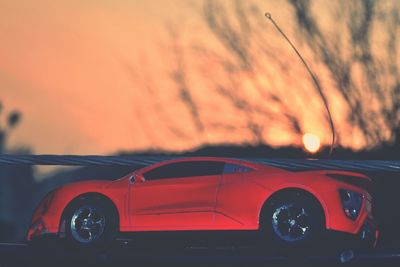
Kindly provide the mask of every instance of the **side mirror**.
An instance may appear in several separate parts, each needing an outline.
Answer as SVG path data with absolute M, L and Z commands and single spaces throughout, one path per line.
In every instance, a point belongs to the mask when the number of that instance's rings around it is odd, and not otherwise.
M 144 179 L 143 175 L 139 174 L 136 174 L 135 177 L 135 182 L 137 182 L 141 183 L 145 182 L 145 177 Z
M 132 174 L 129 179 L 129 180 L 131 184 L 136 183 L 143 183 L 145 181 L 144 177 L 140 174 Z

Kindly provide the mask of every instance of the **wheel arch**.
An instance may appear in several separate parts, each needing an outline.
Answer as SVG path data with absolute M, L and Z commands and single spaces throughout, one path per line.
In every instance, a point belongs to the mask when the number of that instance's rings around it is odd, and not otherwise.
M 267 211 L 268 206 L 274 199 L 283 195 L 299 193 L 304 195 L 308 197 L 313 201 L 316 203 L 316 204 L 320 209 L 323 215 L 324 223 L 325 227 L 328 227 L 329 223 L 329 216 L 326 205 L 325 204 L 321 198 L 316 194 L 308 189 L 307 189 L 300 187 L 287 187 L 278 190 L 271 194 L 264 202 L 260 210 L 259 214 L 258 227 L 260 228 L 261 224 L 261 220 L 263 213 Z
M 96 199 L 105 203 L 111 208 L 112 208 L 115 213 L 117 221 L 117 224 L 119 227 L 120 223 L 120 216 L 117 207 L 113 201 L 107 196 L 101 193 L 95 192 L 85 192 L 87 193 L 78 194 L 80 195 L 76 196 L 72 199 L 68 203 L 63 210 L 63 211 L 60 218 L 59 225 L 58 233 L 60 237 L 65 237 L 65 232 L 66 214 L 67 216 L 69 210 L 73 207 L 73 205 L 82 200 L 91 198 Z

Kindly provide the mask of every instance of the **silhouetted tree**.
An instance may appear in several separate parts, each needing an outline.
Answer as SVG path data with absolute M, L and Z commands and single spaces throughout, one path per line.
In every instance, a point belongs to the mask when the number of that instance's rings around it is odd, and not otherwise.
M 24 240 L 27 228 L 30 222 L 30 218 L 33 207 L 32 199 L 35 189 L 35 183 L 33 177 L 33 168 L 30 166 L 0 166 L 0 242 L 14 242 L 18 240 Z M 6 114 L 6 123 L 4 126 L 0 125 L 0 153 L 29 153 L 30 151 L 26 149 L 10 150 L 11 149 L 6 150 L 6 144 L 7 138 L 12 131 L 18 124 L 21 120 L 21 113 L 18 111 L 13 111 Z M 0 116 L 2 116 L 3 110 L 1 102 L 0 103 Z
M 16 111 L 13 111 L 5 115 L 7 116 L 6 122 L 7 122 L 5 126 L 0 125 L 0 153 L 4 152 L 6 140 L 7 136 L 12 129 L 20 122 L 21 116 L 20 112 Z M 2 103 L 0 101 L 0 116 L 2 115 L 3 109 Z
M 176 28 L 170 25 L 169 30 L 171 36 L 172 44 L 172 50 L 176 64 L 173 71 L 171 73 L 171 77 L 175 84 L 178 90 L 178 94 L 180 99 L 185 105 L 188 109 L 195 126 L 198 132 L 202 133 L 204 130 L 204 125 L 201 118 L 198 105 L 192 95 L 189 84 L 188 85 L 186 74 L 187 70 L 185 64 L 184 52 L 180 45 L 179 41 L 179 37 Z
M 395 142 L 398 147 L 400 144 L 400 97 L 399 44 L 400 8 L 397 1 L 385 1 L 363 0 L 341 1 L 332 4 L 331 14 L 336 17 L 336 24 L 328 31 L 322 27 L 320 22 L 321 18 L 311 9 L 316 1 L 308 0 L 288 0 L 293 8 L 300 38 L 311 48 L 317 61 L 322 63 L 329 72 L 330 76 L 335 83 L 336 89 L 342 96 L 349 109 L 349 121 L 360 129 L 365 137 L 368 146 L 374 146 L 387 142 Z
M 270 131 L 280 130 L 274 135 L 282 133 L 298 140 L 311 124 L 318 124 L 327 129 L 326 137 L 330 135 L 327 118 L 317 91 L 302 65 L 291 49 L 265 18 L 259 1 L 251 0 L 236 0 L 230 1 L 204 0 L 199 8 L 202 21 L 215 40 L 205 43 L 198 39 L 192 45 L 184 46 L 180 43 L 180 24 L 168 28 L 172 45 L 170 49 L 173 60 L 170 76 L 176 87 L 178 100 L 186 107 L 198 136 L 189 134 L 207 144 L 207 137 L 218 131 L 228 134 L 240 130 L 250 136 L 253 144 L 269 143 Z M 355 0 L 351 1 L 328 1 L 324 14 L 328 14 L 333 20 L 328 29 L 325 19 L 312 8 L 320 2 L 312 0 L 288 0 L 281 2 L 284 7 L 292 9 L 292 16 L 285 19 L 291 27 L 288 35 L 300 49 L 324 85 L 329 84 L 328 103 L 331 107 L 339 101 L 341 111 L 346 112 L 345 121 L 338 121 L 337 112 L 333 110 L 335 123 L 339 125 L 337 135 L 340 143 L 341 135 L 350 134 L 355 131 L 361 134 L 362 147 L 372 148 L 383 144 L 400 143 L 400 98 L 399 43 L 400 5 L 394 1 Z M 235 121 L 218 114 L 210 118 L 206 105 L 196 98 L 201 87 L 207 88 L 208 100 L 221 103 L 225 110 L 234 111 Z M 179 124 L 165 121 L 180 137 L 189 135 Z M 162 118 L 167 110 L 159 100 L 155 106 Z M 307 110 L 315 121 L 311 122 L 303 110 Z M 151 86 L 149 92 L 154 95 L 160 92 Z M 198 84 L 191 83 L 194 75 Z M 277 22 L 283 22 L 282 18 L 276 17 Z
M 282 92 L 277 91 L 276 75 L 269 70 L 271 65 L 276 66 L 283 77 L 291 76 L 286 67 L 291 64 L 280 55 L 269 41 L 268 33 L 264 28 L 262 13 L 254 3 L 247 1 L 236 0 L 227 5 L 220 1 L 206 0 L 203 6 L 203 17 L 209 29 L 224 48 L 224 52 L 217 52 L 206 46 L 196 45 L 194 50 L 204 58 L 213 60 L 219 63 L 223 71 L 220 75 L 212 73 L 203 76 L 210 81 L 218 94 L 224 97 L 239 111 L 246 117 L 247 128 L 257 144 L 268 142 L 265 138 L 266 131 L 272 124 L 284 126 L 290 132 L 298 136 L 303 133 L 300 115 L 293 104 L 299 100 L 293 98 L 289 100 Z M 244 94 L 246 90 L 254 92 L 259 95 L 259 100 L 255 101 Z M 297 87 L 297 94 L 303 92 L 304 88 Z M 262 81 L 261 77 L 267 79 L 268 85 Z M 207 71 L 203 69 L 203 73 Z
M 288 0 L 289 7 L 293 7 L 294 32 L 298 33 L 297 38 L 309 47 L 301 50 L 312 51 L 312 64 L 324 67 L 317 69 L 317 75 L 327 71 L 334 84 L 333 90 L 338 91 L 348 109 L 348 121 L 350 126 L 360 129 L 365 139 L 366 147 L 378 146 L 386 142 L 400 144 L 400 95 L 399 46 L 400 5 L 395 1 L 380 1 L 368 0 L 340 1 L 329 3 L 329 12 L 336 22 L 327 29 L 323 27 L 322 16 L 311 8 L 318 1 L 306 0 Z M 220 94 L 225 96 L 239 109 L 249 115 L 249 129 L 253 129 L 254 136 L 262 136 L 266 122 L 286 121 L 292 132 L 298 134 L 302 133 L 303 124 L 301 116 L 293 106 L 293 99 L 289 99 L 276 90 L 275 78 L 268 70 L 271 66 L 279 70 L 278 74 L 288 81 L 293 78 L 290 72 L 293 62 L 287 62 L 285 58 L 294 58 L 292 51 L 281 51 L 272 45 L 274 33 L 269 32 L 263 13 L 267 10 L 260 10 L 259 4 L 252 1 L 235 0 L 227 4 L 217 0 L 204 0 L 203 13 L 206 24 L 221 45 L 225 48 L 224 52 L 216 52 L 207 46 L 196 49 L 206 55 L 216 58 L 225 69 L 225 79 L 215 78 L 215 86 Z M 260 95 L 260 100 L 264 105 L 256 107 L 254 103 L 248 104 L 240 90 L 244 90 L 243 83 L 243 75 L 251 75 L 251 89 L 255 89 Z M 296 85 L 294 94 L 311 96 L 309 89 Z M 259 83 L 256 75 L 261 75 L 269 81 L 268 85 Z M 262 115 L 266 120 L 252 120 L 255 114 Z M 221 80 L 234 81 L 230 84 L 221 85 Z M 270 105 L 277 105 L 275 110 L 268 109 Z M 338 99 L 329 98 L 330 103 Z M 288 83 L 287 88 L 294 86 Z M 379 40 L 379 47 L 375 44 Z

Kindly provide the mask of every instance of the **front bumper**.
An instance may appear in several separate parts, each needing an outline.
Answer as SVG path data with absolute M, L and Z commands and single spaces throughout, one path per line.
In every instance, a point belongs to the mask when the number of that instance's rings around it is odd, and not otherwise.
M 32 241 L 34 239 L 49 235 L 56 235 L 58 231 L 58 228 L 56 227 L 49 227 L 49 226 L 43 218 L 40 218 L 31 225 L 28 231 L 27 239 L 28 241 Z

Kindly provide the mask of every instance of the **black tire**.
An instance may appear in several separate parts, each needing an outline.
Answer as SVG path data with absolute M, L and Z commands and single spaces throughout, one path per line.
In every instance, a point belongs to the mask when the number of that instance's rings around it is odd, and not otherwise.
M 261 215 L 260 226 L 260 233 L 262 242 L 275 251 L 283 252 L 293 255 L 300 254 L 305 252 L 314 251 L 325 232 L 325 220 L 323 210 L 317 201 L 305 193 L 294 191 L 278 195 L 270 200 L 265 206 Z
M 102 251 L 107 249 L 115 239 L 118 229 L 118 218 L 117 212 L 111 203 L 100 198 L 92 197 L 82 198 L 74 201 L 67 210 L 65 218 L 66 218 L 65 231 L 67 244 L 72 246 L 73 248 L 81 250 Z

